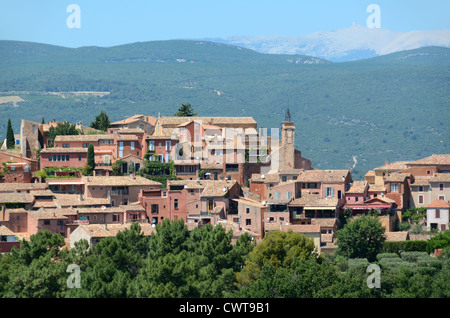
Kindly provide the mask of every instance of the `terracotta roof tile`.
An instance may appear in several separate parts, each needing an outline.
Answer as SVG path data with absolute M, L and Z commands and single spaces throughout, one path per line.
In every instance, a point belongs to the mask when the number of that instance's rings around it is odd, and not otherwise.
M 142 186 L 161 186 L 161 183 L 154 181 L 148 179 L 143 177 L 137 176 L 134 177 L 130 176 L 86 176 L 82 178 L 86 185 L 90 187 L 95 186 L 133 186 L 137 185 Z
M 232 187 L 236 184 L 236 180 L 209 180 L 205 188 L 201 193 L 201 197 L 221 197 L 225 196 Z
M 42 149 L 41 152 L 42 153 L 86 153 L 88 152 L 88 148 L 74 147 L 70 148 L 55 147 L 51 148 Z
M 450 154 L 434 154 L 430 156 L 422 159 L 407 163 L 409 164 L 407 165 L 450 165 Z
M 398 171 L 403 170 L 408 168 L 407 165 L 410 162 L 396 162 L 389 164 L 375 168 L 374 170 L 377 171 Z
M 297 182 L 324 182 L 328 183 L 339 182 L 339 183 L 343 182 L 350 172 L 347 170 L 303 170 L 297 178 Z
M 316 194 L 311 194 L 306 192 L 302 192 L 301 197 L 293 200 L 289 205 L 290 206 L 316 207 L 336 207 L 338 204 L 338 199 L 334 198 L 324 199 L 320 198 L 320 195 Z
M 3 225 L 0 225 L 0 235 L 5 236 L 12 236 L 16 234 L 10 230 L 10 229 Z
M 406 178 L 411 177 L 411 175 L 410 173 L 406 173 L 394 172 L 389 175 L 384 177 L 384 181 L 387 182 L 404 182 Z
M 83 142 L 95 142 L 99 140 L 113 140 L 114 136 L 113 135 L 103 134 L 91 134 L 87 135 L 60 135 L 56 136 L 54 141 L 57 142 L 76 142 L 74 141 Z
M 448 209 L 450 208 L 450 204 L 447 202 L 443 200 L 436 200 L 434 201 L 426 207 L 429 208 L 441 208 Z
M 35 199 L 33 195 L 26 193 L 0 193 L 0 203 L 24 203 L 26 204 L 33 203 Z
M 354 181 L 352 185 L 348 191 L 345 192 L 349 193 L 363 193 L 365 192 L 368 185 L 367 181 Z
M 434 176 L 429 179 L 429 182 L 450 182 L 450 173 L 436 173 Z
M 409 239 L 409 235 L 407 231 L 403 231 L 401 232 L 386 232 L 385 235 L 386 237 L 386 241 L 405 241 Z

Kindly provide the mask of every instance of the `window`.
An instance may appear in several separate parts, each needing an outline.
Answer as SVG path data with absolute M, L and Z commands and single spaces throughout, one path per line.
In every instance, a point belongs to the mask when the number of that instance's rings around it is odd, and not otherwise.
M 120 141 L 119 144 L 119 150 L 123 150 L 124 146 L 124 142 Z
M 444 190 L 444 185 L 442 182 L 440 185 L 439 183 L 440 191 L 442 191 Z
M 251 225 L 251 219 L 246 219 L 246 225 L 249 226 Z
M 113 222 L 118 222 L 119 220 L 119 215 L 117 214 L 113 214 Z
M 70 148 L 70 144 L 63 144 L 63 148 Z
M 171 142 L 170 141 L 166 141 L 166 151 L 170 151 L 171 149 Z
M 174 199 L 174 209 L 178 209 L 178 203 L 179 205 L 178 200 L 178 199 Z
M 130 141 L 130 146 L 131 150 L 135 150 L 135 143 L 133 140 L 131 143 Z
M 445 196 L 441 196 L 443 195 L 437 197 L 439 198 L 437 199 L 445 201 Z
M 151 213 L 154 214 L 158 214 L 159 209 L 159 205 L 157 204 L 152 204 L 151 207 Z
M 334 195 L 334 188 L 332 187 L 326 187 L 325 190 L 325 196 L 328 197 L 333 197 Z
M 339 190 L 338 193 L 338 199 L 343 199 L 343 195 L 341 190 Z
M 418 189 L 419 192 L 424 192 L 424 187 L 423 186 L 419 186 Z
M 423 195 L 419 195 L 418 199 L 420 204 L 423 204 L 424 202 L 424 196 Z
M 68 155 L 66 155 L 66 161 L 70 161 L 70 156 Z
M 50 220 L 44 220 L 44 225 L 50 225 Z
M 170 160 L 170 154 L 166 154 L 166 162 L 169 162 Z
M 53 156 L 50 155 L 49 157 L 49 161 L 53 161 L 52 158 L 53 160 Z
M 112 140 L 99 140 L 99 144 L 112 144 L 115 142 Z
M 440 211 L 441 210 L 437 209 L 435 211 L 435 218 L 440 218 Z
M 391 192 L 398 192 L 398 183 L 392 183 L 391 186 Z
M 307 186 L 308 189 L 317 189 L 317 183 L 308 183 Z
M 81 155 L 78 155 L 78 161 L 81 161 Z
M 287 177 L 286 176 L 282 176 L 282 182 L 286 182 L 287 181 Z
M 288 191 L 286 193 L 286 199 L 290 199 L 292 196 L 292 192 Z
M 281 199 L 281 193 L 279 192 L 275 192 L 274 195 L 274 199 L 278 199 L 277 200 Z
M 189 166 L 189 172 L 194 173 L 196 170 L 196 166 Z
M 88 148 L 89 144 L 87 143 L 85 143 L 81 146 L 84 148 Z
M 250 212 L 250 208 L 246 208 L 246 213 L 249 214 Z
M 154 141 L 149 141 L 149 149 L 150 151 L 154 151 Z
M 355 197 L 355 202 L 358 202 L 359 198 L 357 197 Z

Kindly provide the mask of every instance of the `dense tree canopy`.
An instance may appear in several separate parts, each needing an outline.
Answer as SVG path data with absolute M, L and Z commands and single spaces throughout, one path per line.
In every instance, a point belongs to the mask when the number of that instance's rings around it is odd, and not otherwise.
M 356 218 L 344 226 L 345 227 L 337 232 L 338 253 L 349 258 L 366 258 L 370 261 L 375 260 L 376 255 L 382 251 L 385 238 L 384 234 L 386 229 L 381 224 L 378 218 L 370 215 L 363 215 Z
M 96 129 L 106 132 L 110 125 L 110 121 L 107 114 L 103 111 L 102 110 L 98 116 L 97 114 L 95 121 L 90 123 L 90 127 Z
M 182 104 L 182 105 L 174 115 L 174 116 L 181 117 L 190 117 L 195 116 L 199 113 L 194 113 L 194 111 L 191 105 L 192 104 Z
M 133 224 L 129 229 L 119 232 L 116 237 L 106 237 L 90 249 L 86 240 L 79 240 L 71 250 L 66 249 L 64 239 L 60 234 L 53 234 L 48 231 L 41 231 L 31 237 L 29 241 L 22 241 L 20 247 L 0 256 L 0 297 L 48 298 L 53 297 L 113 298 L 182 297 L 221 298 L 225 297 L 288 298 L 409 298 L 450 297 L 450 254 L 446 248 L 440 257 L 432 257 L 422 251 L 377 254 L 373 264 L 379 266 L 381 281 L 379 289 L 368 286 L 368 259 L 351 259 L 341 255 L 330 255 L 326 257 L 317 257 L 313 241 L 300 233 L 271 231 L 260 243 L 255 243 L 249 235 L 242 235 L 235 242 L 231 231 L 226 231 L 221 225 L 214 227 L 209 225 L 189 231 L 182 220 L 173 222 L 166 220 L 157 226 L 152 236 L 144 236 L 138 223 Z M 71 285 L 73 273 L 79 273 L 79 287 Z
M 47 137 L 50 142 L 50 147 L 54 146 L 53 145 L 54 140 L 57 135 L 78 135 L 81 133 L 80 130 L 76 129 L 75 125 L 68 122 L 64 122 L 60 123 L 57 123 L 56 127 L 52 126 L 50 126 L 50 127 L 46 134 Z

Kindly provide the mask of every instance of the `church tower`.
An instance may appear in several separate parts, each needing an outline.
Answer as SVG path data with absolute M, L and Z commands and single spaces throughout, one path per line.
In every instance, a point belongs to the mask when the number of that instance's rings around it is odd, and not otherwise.
M 294 169 L 295 163 L 295 127 L 291 117 L 290 111 L 288 107 L 285 117 L 285 119 L 282 124 L 282 130 L 281 134 L 282 136 L 280 152 L 280 169 Z

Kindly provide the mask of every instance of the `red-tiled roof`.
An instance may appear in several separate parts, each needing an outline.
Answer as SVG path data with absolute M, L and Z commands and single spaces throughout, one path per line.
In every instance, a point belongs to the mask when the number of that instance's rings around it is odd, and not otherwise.
M 447 202 L 443 200 L 436 200 L 427 206 L 427 208 L 450 208 L 450 204 Z

